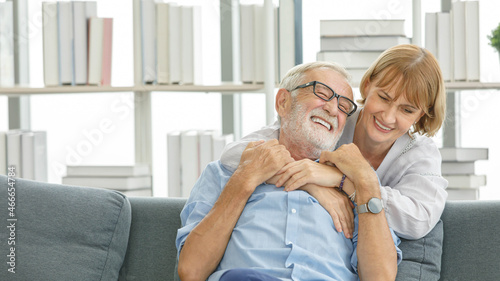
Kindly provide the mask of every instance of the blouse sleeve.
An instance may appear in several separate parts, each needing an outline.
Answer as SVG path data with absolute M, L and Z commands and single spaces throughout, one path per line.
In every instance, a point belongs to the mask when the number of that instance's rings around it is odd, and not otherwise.
M 382 198 L 385 204 L 386 216 L 390 227 L 395 231 L 398 236 L 408 239 L 418 239 L 423 237 L 432 230 L 439 220 L 444 209 L 447 196 L 446 188 L 448 185 L 448 181 L 441 176 L 441 156 L 439 150 L 432 140 L 426 138 L 426 140 L 418 142 L 410 149 L 402 153 L 392 164 L 389 170 L 383 176 L 381 190 Z
M 223 166 L 230 171 L 234 172 L 238 166 L 243 152 L 248 144 L 253 141 L 263 140 L 267 141 L 273 139 L 278 139 L 279 135 L 279 131 L 280 127 L 277 121 L 274 124 L 266 126 L 259 130 L 251 133 L 240 140 L 227 144 L 222 152 L 220 161 Z

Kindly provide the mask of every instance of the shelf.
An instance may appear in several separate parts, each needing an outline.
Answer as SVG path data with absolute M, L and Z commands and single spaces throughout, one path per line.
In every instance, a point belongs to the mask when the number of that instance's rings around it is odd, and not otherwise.
M 101 93 L 105 92 L 109 93 L 114 92 L 152 92 L 156 91 L 163 92 L 215 92 L 224 94 L 243 93 L 262 93 L 264 90 L 264 84 L 241 84 L 225 83 L 218 85 L 152 85 L 130 86 L 112 87 L 114 86 L 71 86 L 49 87 L 22 87 L 0 88 L 0 95 L 16 96 L 23 95 L 50 94 L 93 93 Z
M 446 82 L 445 85 L 447 91 L 451 91 L 453 90 L 457 91 L 462 90 L 474 90 L 495 89 L 500 89 L 500 82 Z

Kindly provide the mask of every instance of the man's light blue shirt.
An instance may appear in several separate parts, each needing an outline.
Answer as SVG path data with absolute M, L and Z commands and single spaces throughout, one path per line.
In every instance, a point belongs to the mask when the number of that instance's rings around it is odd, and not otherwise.
M 249 199 L 234 229 L 223 257 L 215 272 L 209 277 L 209 281 L 218 280 L 226 270 L 234 268 L 251 268 L 284 280 L 359 280 L 357 274 L 357 257 L 356 253 L 357 239 L 357 217 L 355 213 L 355 231 L 352 239 L 346 239 L 343 233 L 338 233 L 335 229 L 330 215 L 318 202 L 315 198 L 303 191 L 286 192 L 281 188 L 271 185 L 263 184 L 258 186 Z M 186 204 L 181 213 L 182 226 L 178 231 L 176 242 L 178 254 L 188 235 L 194 228 L 210 211 L 232 174 L 217 161 L 209 164 L 196 183 Z M 399 245 L 400 239 L 391 231 L 395 245 Z M 396 247 L 398 254 L 398 264 L 402 258 L 401 251 Z

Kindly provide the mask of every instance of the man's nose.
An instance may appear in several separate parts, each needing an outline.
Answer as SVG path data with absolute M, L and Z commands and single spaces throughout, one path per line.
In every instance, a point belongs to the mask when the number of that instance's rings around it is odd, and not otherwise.
M 327 102 L 326 101 L 324 107 L 322 108 L 328 112 L 330 116 L 337 116 L 339 112 L 338 107 L 338 98 L 334 97 L 333 99 Z

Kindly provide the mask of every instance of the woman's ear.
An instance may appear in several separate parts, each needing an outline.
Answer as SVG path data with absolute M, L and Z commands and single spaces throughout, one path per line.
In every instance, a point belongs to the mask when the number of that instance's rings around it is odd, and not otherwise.
M 283 116 L 287 114 L 287 113 L 291 107 L 292 97 L 291 98 L 291 93 L 287 90 L 283 88 L 282 88 L 277 91 L 276 99 L 275 108 L 279 116 Z

